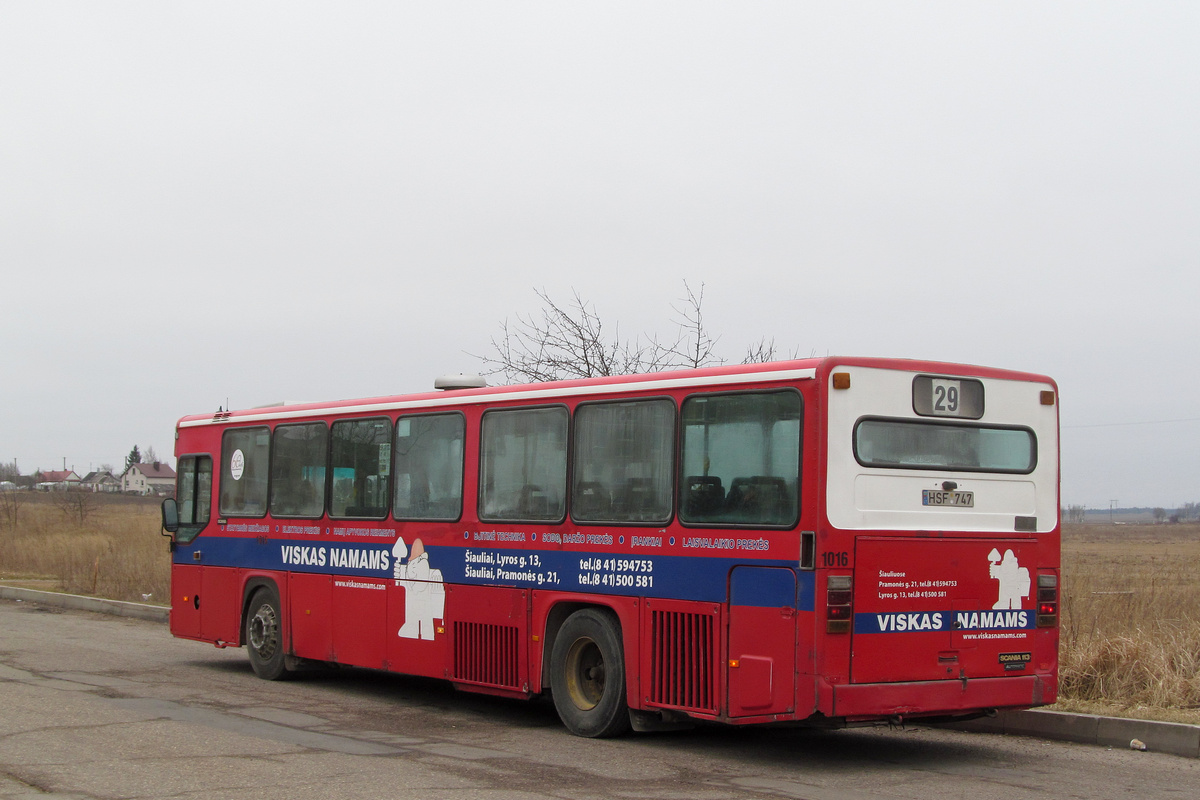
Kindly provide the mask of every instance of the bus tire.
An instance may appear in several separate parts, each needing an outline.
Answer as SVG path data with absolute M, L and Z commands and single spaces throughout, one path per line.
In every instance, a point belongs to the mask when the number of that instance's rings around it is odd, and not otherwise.
M 267 680 L 279 680 L 287 677 L 288 673 L 284 643 L 282 614 L 278 593 L 273 588 L 265 586 L 255 591 L 248 606 L 245 622 L 244 638 L 252 668 L 258 677 Z
M 590 738 L 612 737 L 628 732 L 630 724 L 626 695 L 624 654 L 617 620 L 611 612 L 588 608 L 576 612 L 565 620 L 555 639 L 551 656 L 551 689 L 557 711 L 566 728 L 574 735 Z

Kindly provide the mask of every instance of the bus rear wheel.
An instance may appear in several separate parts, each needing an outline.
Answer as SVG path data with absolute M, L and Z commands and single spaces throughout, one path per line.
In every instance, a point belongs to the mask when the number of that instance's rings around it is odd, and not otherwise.
M 625 668 L 619 626 L 612 612 L 589 608 L 573 613 L 564 623 L 555 640 L 551 656 L 551 688 L 556 709 L 565 726 L 572 734 L 589 738 L 601 738 L 619 735 L 629 731 L 630 721 L 626 699 Z
M 288 675 L 285 658 L 281 608 L 277 592 L 271 587 L 262 587 L 253 593 L 247 612 L 245 623 L 244 638 L 252 668 L 257 676 L 266 680 L 280 680 Z

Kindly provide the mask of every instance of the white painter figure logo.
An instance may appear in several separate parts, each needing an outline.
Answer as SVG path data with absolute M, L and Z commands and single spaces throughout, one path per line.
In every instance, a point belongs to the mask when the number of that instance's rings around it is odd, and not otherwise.
M 402 563 L 403 559 L 410 555 L 409 550 L 402 538 L 398 538 L 392 550 L 395 562 L 394 577 L 397 586 L 405 587 L 405 620 L 398 632 L 399 637 L 432 640 L 435 635 L 434 619 L 444 619 L 445 592 L 441 570 L 430 568 L 429 555 L 424 549 L 420 539 L 414 540 L 411 555 L 407 563 Z
M 993 548 L 988 556 L 990 577 L 999 581 L 998 599 L 992 609 L 1022 609 L 1022 599 L 1029 596 L 1031 583 L 1028 569 L 1019 565 L 1017 558 L 1011 549 L 1006 550 L 1002 558 L 998 550 Z

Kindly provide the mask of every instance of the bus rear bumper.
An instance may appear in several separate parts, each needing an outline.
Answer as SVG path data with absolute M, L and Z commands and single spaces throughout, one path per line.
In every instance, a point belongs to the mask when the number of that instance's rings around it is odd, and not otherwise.
M 833 707 L 827 715 L 850 721 L 898 717 L 955 716 L 996 709 L 1028 708 L 1055 702 L 1056 687 L 1041 674 L 1009 677 L 910 682 L 837 685 L 833 687 Z

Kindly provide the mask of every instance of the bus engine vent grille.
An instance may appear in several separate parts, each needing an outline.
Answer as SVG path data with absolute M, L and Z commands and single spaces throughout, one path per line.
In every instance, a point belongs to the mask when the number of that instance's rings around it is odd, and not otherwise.
M 518 628 L 491 624 L 464 622 L 454 622 L 454 680 L 515 689 L 520 689 L 518 642 Z
M 702 711 L 715 712 L 717 703 L 716 682 L 717 671 L 714 666 L 715 644 L 713 615 L 670 611 L 652 611 L 652 659 L 651 702 L 658 705 L 671 706 Z

